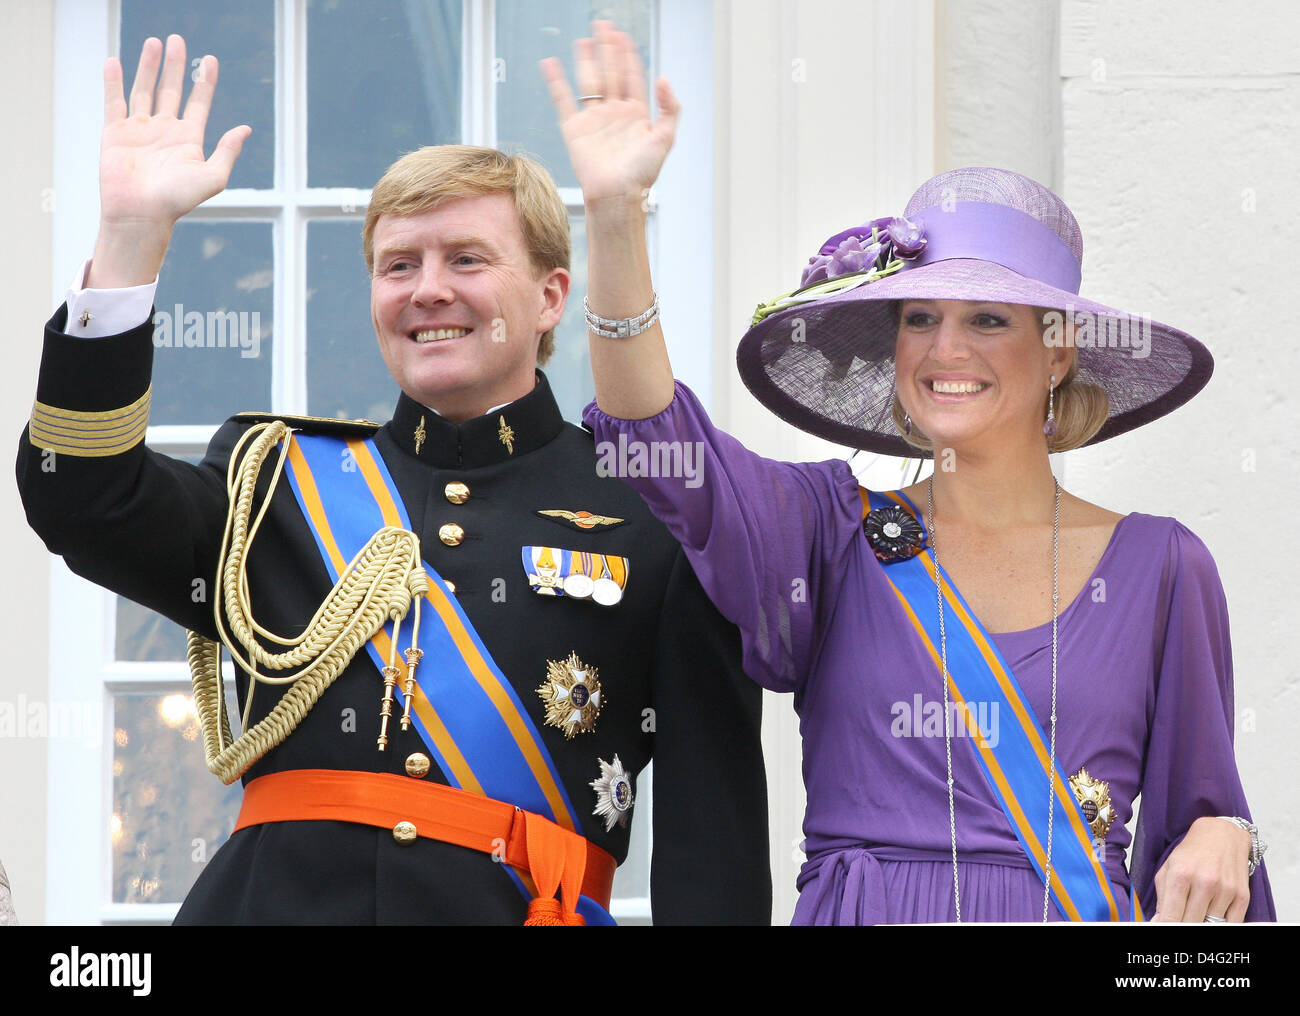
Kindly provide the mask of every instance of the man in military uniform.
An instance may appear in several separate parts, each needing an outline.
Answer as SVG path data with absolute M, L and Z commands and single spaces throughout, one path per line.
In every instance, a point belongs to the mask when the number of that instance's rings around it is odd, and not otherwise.
M 231 742 L 219 693 L 199 697 L 210 769 L 246 785 L 237 831 L 210 861 L 177 916 L 181 923 L 590 923 L 602 920 L 614 864 L 625 856 L 639 770 L 655 760 L 651 894 L 655 922 L 768 923 L 770 895 L 758 690 L 740 671 L 738 636 L 707 601 L 679 547 L 622 481 L 598 476 L 591 435 L 564 422 L 538 363 L 568 298 L 568 223 L 553 184 L 534 163 L 475 148 L 424 149 L 399 160 L 376 186 L 363 233 L 379 347 L 402 393 L 388 425 L 241 414 L 221 427 L 198 467 L 147 450 L 154 287 L 175 221 L 224 187 L 249 128 L 232 128 L 205 162 L 201 140 L 218 68 L 205 56 L 183 117 L 178 117 L 186 64 L 183 40 L 145 42 L 128 110 L 117 60 L 106 64 L 106 122 L 101 155 L 101 226 L 92 260 L 47 327 L 35 407 L 18 452 L 18 479 L 31 526 L 77 573 L 160 612 L 192 631 L 192 665 L 219 638 L 234 652 L 244 734 Z M 423 563 L 400 574 L 387 627 L 348 639 L 382 579 L 348 594 L 347 579 L 377 561 L 399 560 L 401 529 L 417 534 Z M 197 578 L 218 592 L 215 605 L 192 597 Z M 303 636 L 317 651 L 285 646 Z

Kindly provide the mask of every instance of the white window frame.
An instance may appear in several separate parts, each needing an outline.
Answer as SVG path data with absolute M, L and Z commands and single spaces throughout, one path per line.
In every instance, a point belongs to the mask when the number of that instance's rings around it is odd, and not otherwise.
M 186 664 L 115 662 L 116 596 L 72 574 L 60 558 L 52 557 L 50 590 L 50 700 L 95 703 L 101 708 L 101 738 L 51 739 L 48 759 L 47 922 L 51 924 L 151 924 L 171 922 L 180 904 L 112 904 L 112 844 L 108 832 L 112 806 L 112 695 L 124 692 L 190 690 Z M 297 115 L 304 100 L 305 10 L 300 0 L 276 0 L 276 161 L 274 186 L 269 190 L 232 189 L 214 197 L 194 213 L 196 218 L 273 221 L 274 279 L 273 410 L 292 413 L 306 410 L 305 306 L 307 222 L 362 212 L 370 197 L 369 189 L 317 188 L 305 194 L 296 185 L 306 179 L 305 117 Z M 651 57 L 680 93 L 692 96 L 692 116 L 684 120 L 673 158 L 652 195 L 651 259 L 660 245 L 683 254 L 659 265 L 655 283 L 666 311 L 707 323 L 713 320 L 712 194 L 712 5 L 686 0 L 658 0 L 651 36 Z M 98 220 L 97 175 L 89 168 L 102 128 L 102 64 L 118 48 L 120 0 L 56 0 L 54 11 L 54 189 L 52 307 L 62 303 L 69 281 L 93 247 Z M 492 34 L 495 20 L 493 0 L 464 0 L 463 135 L 467 143 L 493 144 Z M 678 375 L 706 398 L 712 390 L 712 338 L 683 328 L 672 352 Z M 148 443 L 172 454 L 201 454 L 215 426 L 150 426 Z M 613 915 L 620 920 L 648 920 L 649 896 L 614 900 Z M 582 212 L 581 193 L 575 188 L 560 189 L 571 215 Z M 123 67 L 128 83 L 134 74 L 134 57 Z M 662 37 L 674 40 L 668 50 L 659 45 Z

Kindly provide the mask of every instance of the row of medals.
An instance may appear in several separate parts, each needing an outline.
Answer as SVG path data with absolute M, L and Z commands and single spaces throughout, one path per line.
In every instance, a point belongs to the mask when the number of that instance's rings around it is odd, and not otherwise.
M 566 595 L 579 599 L 589 598 L 598 604 L 608 606 L 616 605 L 623 597 L 623 591 L 613 579 L 605 577 L 594 579 L 584 573 L 576 573 L 565 577 L 562 584 L 563 591 Z

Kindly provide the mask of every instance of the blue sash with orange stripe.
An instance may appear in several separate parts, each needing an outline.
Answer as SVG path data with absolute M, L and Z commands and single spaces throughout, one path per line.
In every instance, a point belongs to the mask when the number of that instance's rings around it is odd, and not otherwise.
M 949 686 L 956 718 L 963 723 L 988 784 L 1039 877 L 1044 878 L 1048 832 L 1048 777 L 1050 758 L 1047 739 L 1007 663 L 946 574 L 942 572 Z M 1137 900 L 1118 899 L 1093 847 L 1091 830 L 1057 760 L 1052 801 L 1051 895 L 1061 914 L 1071 921 L 1142 920 Z M 911 624 L 939 669 L 941 665 L 934 558 L 928 548 L 908 560 L 891 562 L 883 569 Z M 1000 725 L 994 745 L 983 737 L 974 718 L 977 713 L 974 703 L 995 703 L 997 716 L 1011 718 Z M 925 518 L 902 494 L 868 492 L 871 509 L 898 505 L 910 512 L 925 531 Z
M 459 604 L 448 593 L 443 580 L 427 562 L 423 562 L 429 580 L 416 641 L 427 661 L 416 670 L 410 713 L 412 723 L 452 786 L 516 805 L 581 834 L 581 825 L 556 767 L 512 685 L 499 669 Z M 296 433 L 290 441 L 286 473 L 333 580 L 337 580 L 355 555 L 385 525 L 411 530 L 406 510 L 384 463 L 372 441 Z M 366 645 L 372 661 L 381 671 L 390 657 L 394 625 L 390 621 Z M 584 896 L 579 910 L 590 924 L 614 923 L 598 904 Z M 530 878 L 502 865 L 526 896 L 532 897 Z M 411 645 L 410 624 L 405 623 L 396 658 Z M 402 678 L 393 691 L 399 708 L 404 705 Z

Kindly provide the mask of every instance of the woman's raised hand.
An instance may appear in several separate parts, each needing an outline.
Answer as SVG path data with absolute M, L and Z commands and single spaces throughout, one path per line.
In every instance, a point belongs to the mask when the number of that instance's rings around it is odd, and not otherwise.
M 576 77 L 580 91 L 576 101 L 558 59 L 547 59 L 540 65 L 559 117 L 561 130 L 584 197 L 588 258 L 587 303 L 592 314 L 613 321 L 627 321 L 653 309 L 655 299 L 645 235 L 647 196 L 673 143 L 680 108 L 665 79 L 656 84 L 661 115 L 652 122 L 646 96 L 644 72 L 631 37 L 598 20 L 592 24 L 596 38 L 575 42 Z M 674 398 L 674 382 L 661 327 L 654 317 L 636 335 L 615 340 L 589 332 L 592 369 L 598 406 L 610 415 L 627 419 L 647 418 L 661 412 Z
M 122 63 L 109 57 L 104 66 L 105 119 L 100 151 L 100 232 L 86 285 L 107 288 L 151 282 L 156 276 L 176 221 L 225 187 L 250 129 L 246 124 L 227 130 L 208 159 L 203 158 L 203 136 L 218 75 L 217 58 L 204 56 L 183 115 L 179 115 L 187 68 L 185 41 L 178 35 L 169 36 L 164 60 L 162 41 L 151 37 L 144 42 L 128 104 L 124 93 Z
M 574 99 L 561 62 L 551 57 L 541 63 L 569 154 L 587 206 L 609 199 L 633 199 L 640 204 L 655 181 L 674 140 L 680 107 L 666 79 L 660 78 L 656 85 L 659 119 L 651 121 L 643 67 L 631 36 L 613 29 L 610 22 L 593 22 L 594 38 L 579 39 L 575 44 L 575 70 L 580 96 L 597 98 Z

